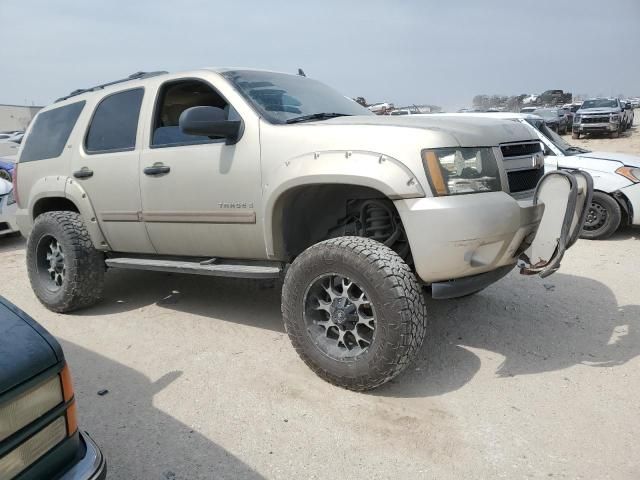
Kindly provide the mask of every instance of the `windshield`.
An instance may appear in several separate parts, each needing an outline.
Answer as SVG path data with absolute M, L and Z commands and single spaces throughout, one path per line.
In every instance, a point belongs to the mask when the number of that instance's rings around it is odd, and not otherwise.
M 616 100 L 606 99 L 595 99 L 593 100 L 586 100 L 582 105 L 581 109 L 596 108 L 616 108 L 618 105 Z
M 558 111 L 555 109 L 536 109 L 533 113 L 542 117 L 546 119 L 556 119 L 558 116 Z
M 588 150 L 573 146 L 566 142 L 563 138 L 550 128 L 546 124 L 543 120 L 537 119 L 526 119 L 527 124 L 528 123 L 550 140 L 564 155 L 575 155 L 581 153 L 587 153 Z
M 321 82 L 301 76 L 269 72 L 245 70 L 226 71 L 222 75 L 233 84 L 244 97 L 260 114 L 271 123 L 282 124 L 299 117 L 317 116 L 309 120 L 318 120 L 343 115 L 374 115 L 370 111 L 352 100 L 347 98 Z M 328 114 L 325 118 L 320 114 Z

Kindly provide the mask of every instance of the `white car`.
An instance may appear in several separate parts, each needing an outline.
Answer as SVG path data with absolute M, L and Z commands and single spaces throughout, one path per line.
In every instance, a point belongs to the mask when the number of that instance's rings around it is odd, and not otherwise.
M 13 187 L 12 183 L 0 178 L 0 236 L 16 232 L 18 231 L 18 227 L 15 221 L 16 205 L 13 193 Z
M 571 145 L 546 125 L 541 117 L 535 115 L 518 113 L 464 113 L 460 114 L 435 114 L 445 116 L 456 115 L 475 116 L 511 120 L 527 125 L 533 129 L 544 145 L 545 161 L 545 170 L 584 170 L 592 176 L 594 184 L 594 192 L 591 205 L 580 238 L 593 239 L 604 239 L 610 236 L 621 226 L 629 225 L 640 226 L 640 157 L 633 155 L 609 152 L 593 152 Z

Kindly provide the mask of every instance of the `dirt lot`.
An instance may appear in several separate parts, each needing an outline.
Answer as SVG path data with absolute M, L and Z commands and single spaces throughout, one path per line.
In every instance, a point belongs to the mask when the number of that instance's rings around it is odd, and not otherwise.
M 605 136 L 594 136 L 582 137 L 579 139 L 572 139 L 571 134 L 563 136 L 569 143 L 594 151 L 606 151 L 624 153 L 628 153 L 636 155 L 640 155 L 640 127 L 634 126 L 625 132 L 617 139 L 610 139 Z M 635 110 L 637 116 L 636 123 L 640 123 L 640 109 Z
M 62 341 L 74 374 L 82 426 L 92 434 L 108 458 L 111 479 L 310 478 L 433 478 L 442 479 L 531 478 L 640 479 L 640 281 L 640 230 L 626 229 L 605 242 L 580 241 L 566 256 L 560 272 L 546 279 L 522 277 L 515 272 L 475 297 L 452 301 L 429 301 L 430 335 L 417 361 L 407 373 L 372 394 L 358 394 L 334 388 L 313 375 L 298 358 L 285 335 L 280 318 L 278 289 L 264 289 L 258 283 L 156 273 L 112 271 L 107 276 L 106 301 L 91 309 L 69 316 L 50 313 L 37 302 L 30 288 L 25 269 L 24 241 L 20 238 L 0 239 L 0 262 L 3 274 L 0 293 L 36 318 Z M 640 153 L 640 146 L 634 138 L 575 141 L 590 148 Z M 96 394 L 102 388 L 110 391 L 102 397 Z

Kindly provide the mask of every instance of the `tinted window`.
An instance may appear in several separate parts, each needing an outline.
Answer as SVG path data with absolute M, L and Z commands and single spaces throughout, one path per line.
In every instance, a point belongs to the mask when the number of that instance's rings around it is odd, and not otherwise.
M 162 147 L 192 145 L 219 141 L 223 138 L 211 138 L 204 136 L 186 134 L 179 128 L 179 119 L 182 113 L 189 108 L 197 106 L 210 106 L 225 110 L 226 119 L 233 120 L 240 120 L 238 113 L 226 100 L 206 83 L 196 80 L 184 80 L 175 82 L 168 82 L 160 89 L 155 116 L 151 143 L 152 147 Z
M 593 99 L 584 101 L 581 108 L 585 109 L 592 108 L 614 108 L 618 107 L 618 102 L 614 99 Z
M 45 111 L 37 115 L 35 122 L 30 132 L 25 141 L 22 153 L 20 157 L 20 162 L 24 162 L 55 158 L 60 156 L 72 130 L 85 104 L 84 101 Z
M 86 139 L 85 146 L 87 152 L 97 153 L 114 151 L 133 150 L 135 146 L 139 114 L 144 91 L 140 89 L 135 89 L 114 94 L 104 98 L 96 108 Z

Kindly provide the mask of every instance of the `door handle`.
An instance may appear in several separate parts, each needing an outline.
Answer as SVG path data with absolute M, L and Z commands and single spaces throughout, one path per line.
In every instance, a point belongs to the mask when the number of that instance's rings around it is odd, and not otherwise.
M 76 178 L 80 178 L 78 179 L 84 178 L 88 178 L 92 177 L 94 172 L 86 167 L 84 167 L 79 170 L 74 172 L 73 175 Z
M 153 176 L 167 174 L 170 172 L 170 167 L 165 165 L 159 164 L 154 164 L 156 165 L 145 167 L 143 170 L 144 174 L 151 176 Z

